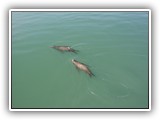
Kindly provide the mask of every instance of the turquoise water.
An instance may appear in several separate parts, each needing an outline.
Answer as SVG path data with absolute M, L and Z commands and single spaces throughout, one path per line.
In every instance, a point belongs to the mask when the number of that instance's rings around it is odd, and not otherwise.
M 148 106 L 148 12 L 12 12 L 12 107 L 15 108 L 147 108 Z M 88 65 L 89 67 L 95 75 L 95 77 L 90 77 L 82 71 L 77 71 L 74 65 L 72 64 L 71 59 L 75 59 Z M 79 51 L 78 54 L 67 52 L 63 53 L 48 47 L 54 45 L 67 45 Z

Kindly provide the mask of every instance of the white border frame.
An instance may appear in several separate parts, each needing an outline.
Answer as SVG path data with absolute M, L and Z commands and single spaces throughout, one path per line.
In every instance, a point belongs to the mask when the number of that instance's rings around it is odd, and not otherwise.
M 9 110 L 12 111 L 150 111 L 151 109 L 151 10 L 149 9 L 10 9 L 9 12 Z M 54 11 L 52 12 L 59 11 L 76 11 L 74 12 L 79 11 L 100 11 L 98 12 L 107 11 L 105 12 L 113 11 L 118 12 L 116 11 L 121 11 L 123 12 L 128 11 L 128 12 L 132 11 L 136 12 L 137 11 L 144 11 L 149 12 L 149 46 L 148 44 L 149 50 L 149 60 L 148 58 L 149 62 L 149 72 L 148 70 L 149 74 L 149 108 L 147 109 L 124 109 L 126 108 L 118 109 L 95 109 L 97 108 L 89 109 L 69 109 L 71 108 L 65 109 L 12 109 L 11 106 L 11 71 L 12 73 L 11 68 L 11 44 L 12 46 L 11 41 L 11 12 L 15 12 L 17 11 L 36 11 L 34 12 L 43 11 Z

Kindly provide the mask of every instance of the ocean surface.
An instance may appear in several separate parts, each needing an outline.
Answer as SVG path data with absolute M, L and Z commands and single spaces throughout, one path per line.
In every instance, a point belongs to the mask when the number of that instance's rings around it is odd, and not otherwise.
M 12 12 L 12 81 L 12 108 L 148 108 L 148 12 Z M 82 71 L 78 71 L 72 63 L 72 58 L 80 62 L 87 64 L 95 76 L 91 77 Z M 61 46 L 69 46 L 79 51 L 77 54 L 70 52 L 61 52 L 49 47 L 54 45 Z

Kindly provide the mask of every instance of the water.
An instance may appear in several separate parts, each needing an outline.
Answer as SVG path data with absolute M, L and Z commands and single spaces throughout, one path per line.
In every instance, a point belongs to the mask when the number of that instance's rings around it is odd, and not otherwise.
M 147 108 L 148 106 L 148 12 L 12 12 L 12 107 L 15 108 Z M 95 75 L 95 77 L 90 78 L 88 75 L 81 71 L 78 72 L 71 62 L 72 58 L 89 65 L 90 68 Z M 79 50 L 78 54 L 70 53 L 62 53 L 50 48 L 48 48 L 53 45 L 65 45 L 72 46 L 74 49 Z

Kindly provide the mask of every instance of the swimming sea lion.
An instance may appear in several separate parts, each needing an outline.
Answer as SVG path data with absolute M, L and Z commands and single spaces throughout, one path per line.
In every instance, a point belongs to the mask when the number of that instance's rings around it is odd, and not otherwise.
M 72 59 L 72 62 L 78 70 L 81 70 L 88 74 L 90 77 L 95 76 L 91 71 L 87 65 L 83 63 L 81 63 L 74 59 Z
M 62 52 L 68 51 L 69 52 L 77 53 L 79 51 L 77 50 L 76 50 L 68 46 L 52 46 L 49 48 L 53 48 Z

